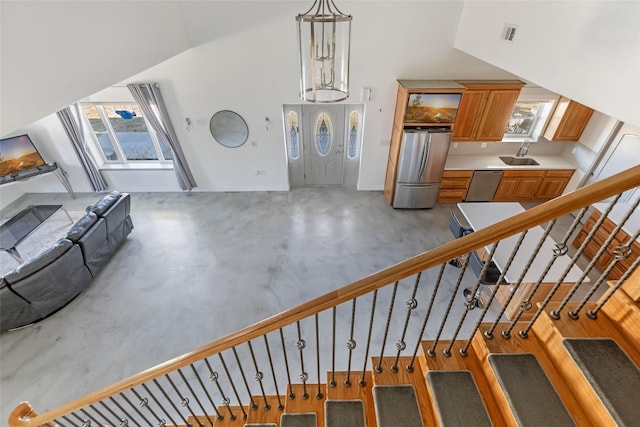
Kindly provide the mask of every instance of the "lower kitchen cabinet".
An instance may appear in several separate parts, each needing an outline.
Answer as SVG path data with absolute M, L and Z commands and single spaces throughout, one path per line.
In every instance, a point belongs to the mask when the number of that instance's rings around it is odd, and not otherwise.
M 499 185 L 494 196 L 493 201 L 500 202 L 538 201 L 551 199 L 561 195 L 575 170 L 505 170 Z
M 610 219 L 606 218 L 596 231 L 592 238 L 585 247 L 583 253 L 588 259 L 593 260 L 596 256 L 599 249 L 603 246 L 613 230 L 617 227 Z M 604 271 L 614 259 L 616 249 L 627 242 L 631 237 L 625 232 L 620 229 L 616 234 L 605 250 L 596 261 L 595 265 L 600 271 Z M 638 256 L 640 252 L 640 244 L 635 240 L 631 245 L 631 253 L 629 257 L 618 260 L 608 276 L 609 280 L 617 280 L 627 271 Z M 574 247 L 578 248 L 583 244 L 601 216 L 600 212 L 595 210 L 587 220 L 572 243 Z
M 537 200 L 548 200 L 560 196 L 563 192 L 573 175 L 574 170 L 547 170 L 545 176 L 536 191 L 534 198 Z
M 445 170 L 442 177 L 437 202 L 440 203 L 455 203 L 463 201 L 466 195 L 473 174 L 473 170 Z

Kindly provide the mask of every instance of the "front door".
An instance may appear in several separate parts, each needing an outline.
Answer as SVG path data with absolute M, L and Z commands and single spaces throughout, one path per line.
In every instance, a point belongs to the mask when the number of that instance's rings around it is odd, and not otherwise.
M 305 105 L 302 109 L 302 121 L 304 152 L 305 185 L 343 185 L 344 131 L 345 109 L 344 105 L 325 106 L 311 105 Z

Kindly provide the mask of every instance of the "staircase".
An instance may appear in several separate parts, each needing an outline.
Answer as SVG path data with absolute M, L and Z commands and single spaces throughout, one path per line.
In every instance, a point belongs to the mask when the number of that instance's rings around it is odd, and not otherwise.
M 622 290 L 612 296 L 612 305 L 594 320 L 584 315 L 577 320 L 569 318 L 554 319 L 545 312 L 525 338 L 516 333 L 507 340 L 485 337 L 491 325 L 483 324 L 475 335 L 466 357 L 453 350 L 448 358 L 441 353 L 452 343 L 445 341 L 437 344 L 434 357 L 428 355 L 433 341 L 422 341 L 419 362 L 411 373 L 404 368 L 411 363 L 410 357 L 400 357 L 394 373 L 395 357 L 385 357 L 380 364 L 380 372 L 374 369 L 366 372 L 362 383 L 356 375 L 349 379 L 347 372 L 334 372 L 335 385 L 331 386 L 331 372 L 321 387 L 307 390 L 308 398 L 300 398 L 304 392 L 302 383 L 291 386 L 296 398 L 280 397 L 284 407 L 278 408 L 276 396 L 270 396 L 255 410 L 248 409 L 247 420 L 210 417 L 189 418 L 189 424 L 206 426 L 297 427 L 348 427 L 491 426 L 638 426 L 640 402 L 640 328 L 640 303 L 634 301 Z M 626 322 L 620 324 L 606 312 L 615 310 L 614 317 L 624 311 Z M 466 341 L 453 342 L 453 349 L 463 349 Z M 521 323 L 515 329 L 524 329 L 527 323 Z M 270 404 L 270 409 L 264 410 L 264 404 Z
M 624 191 L 640 185 L 640 165 L 627 171 L 531 209 L 492 226 L 478 230 L 408 260 L 212 342 L 176 358 L 39 415 L 26 401 L 17 406 L 9 417 L 9 427 L 182 426 L 378 427 L 433 426 L 640 426 L 640 274 L 638 253 L 619 279 L 610 282 L 607 275 L 632 253 L 628 248 L 640 237 L 639 229 L 616 248 L 616 254 L 583 296 L 577 297 L 584 283 L 566 284 L 563 278 L 545 288 L 540 286 L 556 258 L 567 254 L 570 237 L 591 205 L 613 197 L 610 207 Z M 464 288 L 473 288 L 469 295 L 479 295 L 488 262 L 477 277 L 467 270 L 466 260 L 460 268 L 448 264 L 451 259 L 469 259 L 469 253 L 498 245 L 509 236 L 524 236 L 530 228 L 546 224 L 546 234 L 552 231 L 558 218 L 580 209 L 545 270 L 540 272 L 536 283 L 513 282 L 502 288 L 500 277 L 481 306 L 463 297 Z M 599 229 L 597 223 L 571 258 L 574 265 Z M 604 245 L 586 268 L 587 273 L 606 249 Z M 607 246 L 618 234 L 618 227 L 604 241 Z M 514 307 L 511 302 L 517 294 L 522 302 Z M 627 217 L 639 206 L 631 205 Z M 511 258 L 521 249 L 515 246 Z M 542 288 L 545 296 L 535 294 Z

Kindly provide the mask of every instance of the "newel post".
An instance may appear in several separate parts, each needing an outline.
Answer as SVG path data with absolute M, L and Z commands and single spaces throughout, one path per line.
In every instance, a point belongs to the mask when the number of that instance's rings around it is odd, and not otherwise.
M 28 421 L 32 418 L 36 417 L 38 414 L 28 402 L 24 401 L 16 406 L 9 416 L 8 421 L 9 427 L 23 427 L 28 425 Z

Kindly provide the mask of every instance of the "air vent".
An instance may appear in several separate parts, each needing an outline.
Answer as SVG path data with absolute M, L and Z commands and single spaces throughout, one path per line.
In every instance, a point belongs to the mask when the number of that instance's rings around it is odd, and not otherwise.
M 504 40 L 512 43 L 517 29 L 516 25 L 509 24 L 505 24 L 504 30 L 503 33 L 503 38 Z

